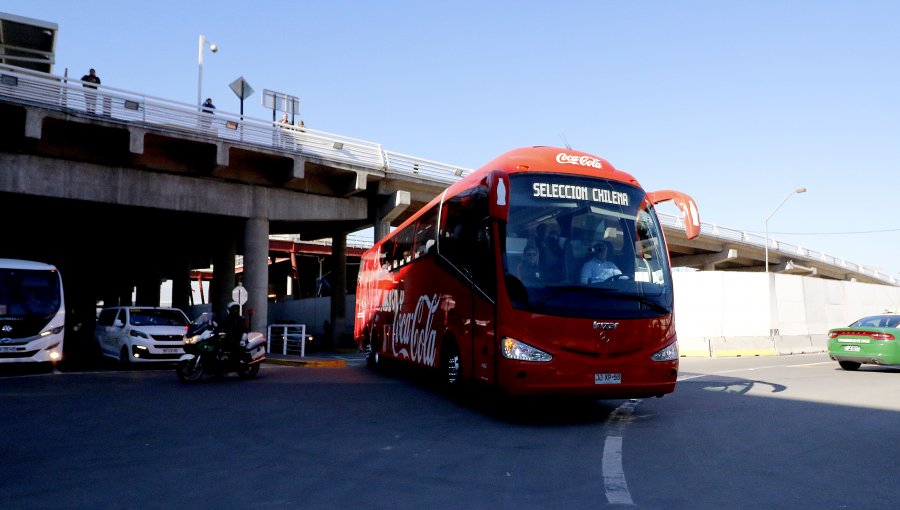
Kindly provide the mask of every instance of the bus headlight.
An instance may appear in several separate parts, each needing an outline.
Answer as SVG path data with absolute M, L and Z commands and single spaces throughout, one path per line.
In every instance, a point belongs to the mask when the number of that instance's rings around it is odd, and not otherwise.
M 675 341 L 659 351 L 658 351 L 651 356 L 651 360 L 656 361 L 672 361 L 678 359 L 679 355 L 677 341 Z
M 504 337 L 501 343 L 502 349 L 502 355 L 507 358 L 517 360 L 539 362 L 548 362 L 552 360 L 552 355 L 529 345 L 509 337 Z

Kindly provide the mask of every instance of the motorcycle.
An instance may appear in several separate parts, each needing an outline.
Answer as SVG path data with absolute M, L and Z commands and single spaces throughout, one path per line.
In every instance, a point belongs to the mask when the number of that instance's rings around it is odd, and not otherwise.
M 261 364 L 265 359 L 265 339 L 260 332 L 245 333 L 240 343 L 241 349 L 237 354 L 224 352 L 225 334 L 220 330 L 210 314 L 206 313 L 188 327 L 184 340 L 184 354 L 177 363 L 176 370 L 179 380 L 187 383 L 198 382 L 204 374 L 212 374 L 220 377 L 231 372 L 236 372 L 239 377 L 245 379 L 254 377 L 258 374 Z

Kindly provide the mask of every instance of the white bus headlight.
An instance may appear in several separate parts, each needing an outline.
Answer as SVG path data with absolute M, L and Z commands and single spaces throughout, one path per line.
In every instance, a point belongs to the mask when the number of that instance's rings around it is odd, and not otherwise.
M 552 360 L 552 355 L 529 345 L 506 336 L 502 341 L 502 355 L 507 358 L 517 360 L 539 362 L 547 362 Z
M 658 351 L 651 356 L 651 360 L 656 361 L 671 361 L 676 360 L 679 356 L 677 341 L 670 344 L 664 348 Z

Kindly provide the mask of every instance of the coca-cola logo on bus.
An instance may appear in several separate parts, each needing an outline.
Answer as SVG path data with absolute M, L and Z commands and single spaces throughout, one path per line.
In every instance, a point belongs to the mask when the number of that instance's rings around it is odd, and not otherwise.
M 589 156 L 582 156 L 563 153 L 559 153 L 556 157 L 557 163 L 564 164 L 570 164 L 590 167 L 599 169 L 603 169 L 602 161 L 596 158 Z

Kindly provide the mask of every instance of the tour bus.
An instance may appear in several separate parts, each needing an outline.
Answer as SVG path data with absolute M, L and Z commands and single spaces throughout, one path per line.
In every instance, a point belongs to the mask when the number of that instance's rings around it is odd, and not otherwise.
M 357 345 L 366 351 L 368 366 L 377 367 L 389 359 L 429 368 L 449 387 L 471 381 L 495 387 L 509 395 L 581 395 L 599 398 L 638 398 L 665 395 L 675 390 L 679 359 L 674 317 L 673 285 L 666 241 L 653 206 L 671 199 L 682 213 L 687 239 L 699 236 L 700 222 L 696 204 L 688 194 L 670 190 L 645 192 L 634 177 L 598 157 L 566 148 L 532 147 L 510 150 L 452 185 L 363 254 L 357 288 L 354 334 Z M 544 259 L 535 265 L 533 250 Z
M 0 258 L 0 363 L 35 362 L 46 362 L 55 363 L 62 360 L 65 323 L 65 309 L 62 280 L 59 272 L 55 266 L 40 262 Z

